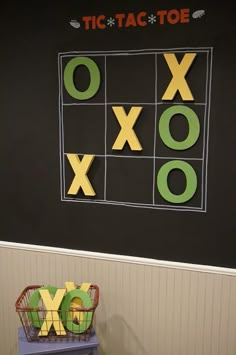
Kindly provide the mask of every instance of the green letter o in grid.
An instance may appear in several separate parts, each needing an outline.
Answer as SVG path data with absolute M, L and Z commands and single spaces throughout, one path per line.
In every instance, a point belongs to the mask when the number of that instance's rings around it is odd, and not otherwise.
M 191 165 L 184 161 L 177 160 L 173 160 L 168 162 L 161 167 L 158 173 L 157 178 L 157 186 L 161 196 L 167 201 L 176 204 L 180 203 L 184 203 L 190 200 L 194 195 L 197 189 L 197 176 L 194 170 Z M 186 180 L 186 186 L 185 190 L 182 194 L 178 195 L 174 194 L 169 190 L 168 181 L 168 176 L 170 172 L 175 169 L 179 169 L 185 174 Z
M 91 59 L 87 57 L 77 57 L 70 60 L 67 64 L 64 71 L 64 84 L 67 91 L 73 98 L 80 100 L 87 100 L 94 96 L 97 92 L 99 88 L 101 80 L 100 77 L 100 72 L 98 67 L 96 63 Z M 74 72 L 76 68 L 81 65 L 86 66 L 90 74 L 90 83 L 88 88 L 84 91 L 80 91 L 75 87 L 74 80 Z
M 170 107 L 163 112 L 160 118 L 159 125 L 159 130 L 160 136 L 165 145 L 172 149 L 177 150 L 185 150 L 191 147 L 195 144 L 199 137 L 200 131 L 200 125 L 198 117 L 194 111 L 190 108 L 186 106 L 182 105 L 176 105 Z M 182 141 L 176 141 L 172 136 L 170 132 L 170 122 L 172 118 L 175 114 L 180 114 L 184 116 L 188 120 L 189 128 L 189 133 L 186 139 Z

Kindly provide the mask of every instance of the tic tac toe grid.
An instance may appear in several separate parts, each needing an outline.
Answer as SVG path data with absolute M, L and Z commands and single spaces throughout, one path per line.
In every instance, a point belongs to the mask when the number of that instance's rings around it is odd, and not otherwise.
M 109 204 L 146 208 L 205 212 L 207 207 L 207 173 L 211 84 L 212 58 L 212 48 L 189 48 L 98 52 L 71 52 L 59 53 L 58 58 L 59 90 L 60 157 L 60 167 L 61 201 Z M 200 137 L 194 146 L 186 150 L 179 151 L 168 148 L 162 141 L 158 130 L 160 117 L 167 108 L 176 105 L 184 105 L 189 107 L 197 114 L 200 125 Z M 173 160 L 185 161 L 191 165 L 197 174 L 197 190 L 193 197 L 187 202 L 179 204 L 170 203 L 163 198 L 159 192 L 157 185 L 157 177 L 159 169 L 166 163 Z M 88 100 L 78 100 L 71 97 L 65 89 L 63 77 L 66 64 L 72 59 L 79 56 L 91 58 L 99 68 L 102 82 L 96 95 Z M 196 59 L 185 78 L 195 100 L 190 102 L 183 101 L 178 91 L 173 101 L 163 101 L 162 97 L 172 78 L 169 67 L 164 59 L 164 53 L 174 53 L 180 64 L 185 53 L 197 53 Z M 142 146 L 143 151 L 132 151 L 126 142 L 123 151 L 111 150 L 121 128 L 111 108 L 115 106 L 123 106 L 127 115 L 133 106 L 141 106 L 142 110 L 134 127 L 135 132 Z M 82 159 L 85 154 L 94 154 L 95 158 L 88 172 L 88 177 L 96 193 L 92 198 L 84 195 L 82 189 L 75 195 L 69 195 L 68 191 L 74 177 L 73 171 L 66 156 L 69 152 L 77 155 Z M 180 141 L 185 139 L 188 134 L 188 127 L 185 119 L 180 119 L 177 114 L 171 121 L 170 130 L 173 138 Z M 186 183 L 184 175 L 181 171 L 175 170 L 168 178 L 168 185 L 172 193 L 180 194 L 184 191 Z M 89 86 L 90 78 L 87 71 L 80 68 L 74 75 L 74 81 L 80 91 L 84 91 Z

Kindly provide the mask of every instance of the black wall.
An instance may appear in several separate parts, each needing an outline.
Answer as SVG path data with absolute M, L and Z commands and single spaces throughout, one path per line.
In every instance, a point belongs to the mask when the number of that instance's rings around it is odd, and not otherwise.
M 236 60 L 235 41 L 236 29 L 235 18 L 236 6 L 234 1 L 217 2 L 209 1 L 190 2 L 186 1 L 137 1 L 133 2 L 117 1 L 91 1 L 87 3 L 69 0 L 64 2 L 60 1 L 9 2 L 1 5 L 0 18 L 0 114 L 1 214 L 0 232 L 1 240 L 154 258 L 175 261 L 231 267 L 236 267 L 235 248 L 235 177 L 235 85 L 236 79 L 235 66 Z M 211 92 L 208 102 L 210 106 L 209 136 L 207 172 L 204 182 L 207 186 L 206 212 L 137 208 L 110 204 L 88 203 L 71 202 L 64 198 L 74 174 L 63 156 L 60 148 L 62 127 L 59 118 L 60 111 L 58 65 L 58 53 L 75 51 L 88 53 L 92 51 L 100 52 L 179 48 L 197 48 L 213 47 Z M 124 13 L 146 11 L 150 14 L 162 9 L 175 9 L 190 8 L 190 23 L 149 25 L 145 27 L 111 28 L 93 30 L 75 29 L 69 23 L 72 18 L 80 20 L 82 16 L 104 14 L 107 18 L 117 13 Z M 136 203 L 137 191 L 141 193 L 141 202 L 145 203 L 150 187 L 147 175 L 148 167 L 145 160 L 142 166 L 126 165 L 120 160 L 118 165 L 112 160 L 107 177 L 115 183 L 108 186 L 111 199 Z M 65 129 L 65 152 L 83 154 L 76 145 L 76 132 L 81 127 L 78 122 Z M 136 132 L 147 149 L 152 149 L 146 132 L 153 130 L 152 125 L 144 120 L 137 121 Z M 91 122 L 91 130 L 94 140 L 101 129 L 96 118 L 100 115 L 99 110 L 91 112 L 87 111 L 80 114 Z M 89 178 L 98 184 L 97 191 L 101 200 L 104 192 L 99 184 L 98 172 L 103 170 L 102 162 L 98 160 L 91 168 Z M 137 78 L 136 104 L 139 105 L 140 85 L 138 78 L 144 74 L 141 84 L 145 85 L 145 78 L 151 66 L 146 56 L 139 65 L 143 67 Z M 201 95 L 203 78 L 196 76 L 192 66 L 188 78 L 191 87 Z M 110 133 L 107 139 L 107 147 L 113 144 L 120 127 L 115 123 L 108 127 Z M 112 84 L 117 78 L 116 70 L 123 59 L 119 57 L 110 71 L 111 81 L 108 97 L 112 89 Z M 115 87 L 115 95 L 125 96 L 127 85 L 122 83 L 122 74 L 120 84 Z M 173 186 L 178 194 L 185 184 L 181 176 L 176 176 Z M 93 147 L 84 139 L 86 152 L 99 150 L 98 142 Z M 206 11 L 204 16 L 194 19 L 191 15 L 200 8 Z M 77 114 L 71 107 L 66 118 L 72 123 Z M 61 186 L 61 165 L 65 171 L 66 190 Z M 192 201 L 194 206 L 199 206 L 199 189 Z M 169 83 L 162 69 L 159 75 L 165 82 L 163 88 Z M 146 100 L 154 93 L 145 88 Z M 124 187 L 123 177 L 127 177 L 129 188 Z M 196 170 L 201 178 L 201 167 L 196 164 Z M 130 154 L 127 147 L 120 154 Z M 132 63 L 123 66 L 132 69 Z M 122 181 L 119 187 L 116 178 Z M 196 145 L 195 156 L 199 153 Z M 175 101 L 181 99 L 177 94 Z M 199 116 L 203 115 L 198 107 Z M 101 73 L 104 74 L 101 63 Z

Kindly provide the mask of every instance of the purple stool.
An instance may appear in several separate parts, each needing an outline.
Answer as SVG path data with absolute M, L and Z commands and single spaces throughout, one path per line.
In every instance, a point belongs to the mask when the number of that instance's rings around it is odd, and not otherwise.
M 37 341 L 29 342 L 27 340 L 22 326 L 18 331 L 18 355 L 42 355 L 47 354 L 70 355 L 98 355 L 98 347 L 99 343 L 95 333 L 90 338 L 88 341 L 83 341 L 61 340 L 57 342 L 35 342 Z

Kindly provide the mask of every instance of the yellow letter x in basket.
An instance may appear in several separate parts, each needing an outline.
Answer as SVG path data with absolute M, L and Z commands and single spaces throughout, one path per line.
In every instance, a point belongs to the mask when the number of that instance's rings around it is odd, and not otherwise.
M 50 329 L 52 325 L 53 325 L 57 335 L 66 335 L 66 333 L 63 325 L 59 317 L 58 310 L 63 298 L 66 291 L 66 289 L 58 289 L 53 299 L 52 299 L 50 294 L 48 290 L 39 290 L 42 299 L 44 303 L 45 307 L 47 311 L 46 317 L 41 327 L 41 329 L 39 333 L 39 336 L 47 336 Z

